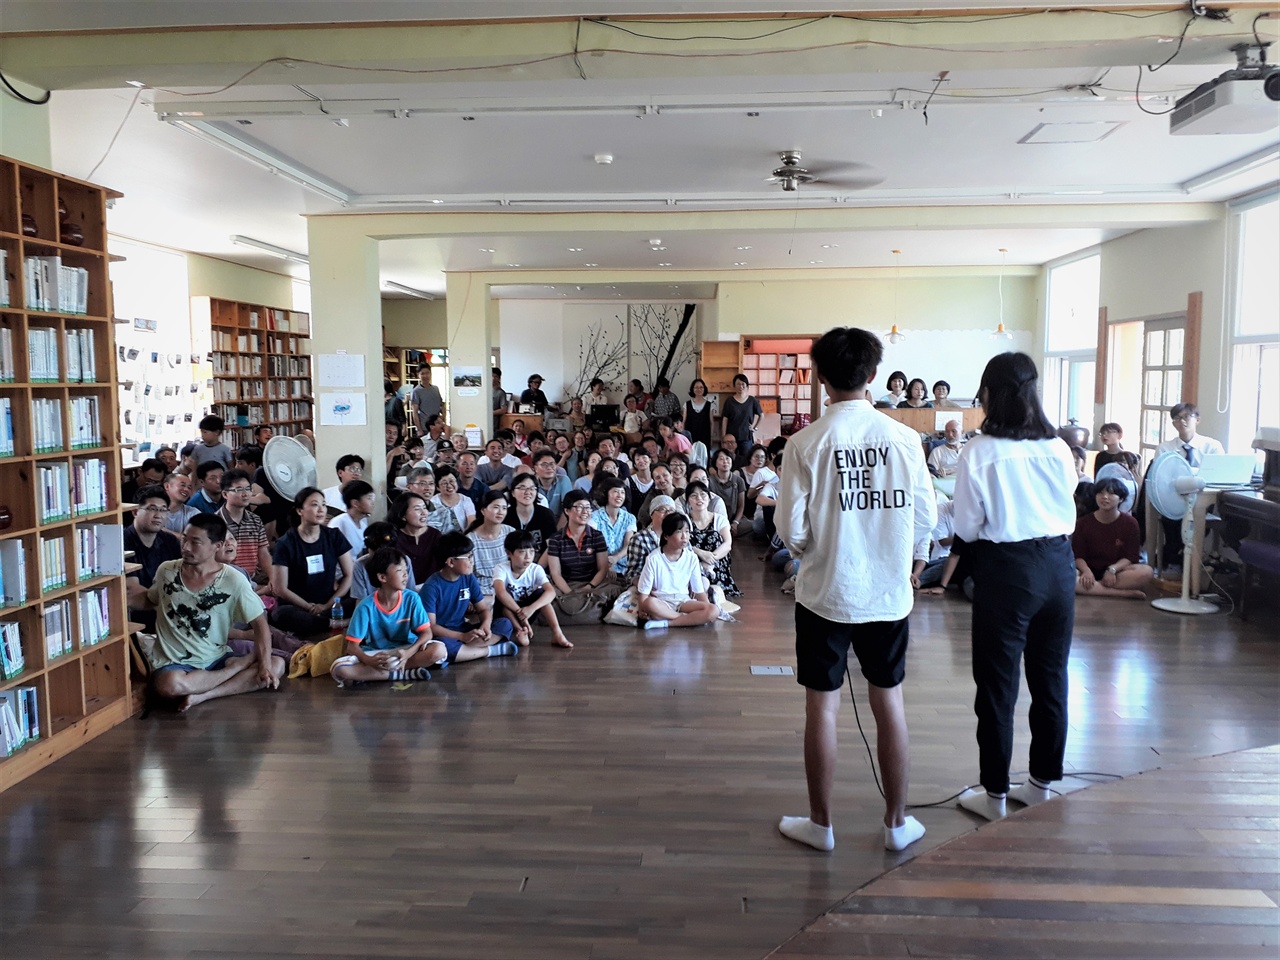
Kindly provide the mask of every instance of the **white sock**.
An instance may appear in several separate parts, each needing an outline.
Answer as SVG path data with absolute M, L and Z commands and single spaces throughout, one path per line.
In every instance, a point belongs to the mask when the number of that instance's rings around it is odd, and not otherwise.
M 1006 803 L 1005 796 L 993 796 L 983 789 L 968 789 L 957 801 L 958 806 L 987 820 L 994 821 L 1006 817 Z
M 652 619 L 644 622 L 644 629 L 649 630 L 653 630 L 665 628 L 669 626 L 669 621 L 664 619 Z
M 893 851 L 900 851 L 924 836 L 925 828 L 915 817 L 908 815 L 901 826 L 892 828 L 887 826 L 884 829 L 884 840 L 886 849 Z
M 517 655 L 519 651 L 519 646 L 513 641 L 507 640 L 488 646 L 488 657 L 511 656 Z
M 789 817 L 783 816 L 779 823 L 779 831 L 785 836 L 798 842 L 803 843 L 821 851 L 828 852 L 834 848 L 834 838 L 832 826 L 820 826 L 807 817 Z
M 1042 784 L 1032 776 L 1025 782 L 1009 791 L 1008 799 L 1027 806 L 1032 806 L 1047 801 L 1054 795 L 1047 784 Z

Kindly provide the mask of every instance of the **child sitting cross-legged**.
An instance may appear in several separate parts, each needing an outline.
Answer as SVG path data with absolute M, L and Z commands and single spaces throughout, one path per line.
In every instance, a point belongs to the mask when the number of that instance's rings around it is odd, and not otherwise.
M 555 646 L 570 647 L 574 646 L 562 632 L 552 603 L 556 597 L 556 592 L 544 569 L 534 562 L 536 549 L 534 535 L 528 531 L 515 531 L 506 536 L 503 546 L 509 561 L 497 565 L 492 572 L 496 604 L 509 613 L 515 622 L 514 640 L 525 647 L 533 637 L 532 618 L 539 612 L 552 631 L 552 641 Z
M 486 597 L 473 569 L 474 545 L 466 535 L 456 531 L 441 536 L 435 554 L 441 569 L 429 577 L 421 589 L 420 596 L 430 620 L 432 635 L 445 645 L 450 663 L 489 657 L 515 655 L 520 647 L 510 639 L 513 629 L 511 621 L 504 617 L 494 620 L 492 602 Z
M 430 619 L 419 596 L 407 588 L 409 584 L 408 561 L 403 553 L 392 547 L 381 547 L 374 552 L 368 563 L 368 575 L 377 585 L 376 591 L 357 604 L 347 632 L 347 653 L 334 661 L 330 673 L 341 687 L 364 681 L 407 680 L 427 680 L 430 676 L 429 667 L 445 661 L 448 655 L 445 645 L 432 637 Z

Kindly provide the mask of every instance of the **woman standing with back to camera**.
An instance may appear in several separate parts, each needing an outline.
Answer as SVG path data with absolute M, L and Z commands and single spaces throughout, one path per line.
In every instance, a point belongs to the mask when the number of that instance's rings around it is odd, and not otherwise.
M 1061 779 L 1067 732 L 1068 662 L 1074 619 L 1075 569 L 1070 537 L 1075 525 L 1074 489 L 1076 478 L 1070 451 L 1044 414 L 1035 391 L 1038 375 L 1033 360 L 1023 353 L 1005 353 L 992 358 L 984 370 L 977 396 L 985 412 L 982 434 L 967 443 L 957 468 L 954 507 L 955 535 L 964 541 L 973 565 L 972 669 L 976 687 L 975 706 L 981 789 L 968 790 L 958 801 L 962 808 L 992 821 L 1006 816 L 1006 799 L 1029 806 L 1051 798 L 1050 782 Z M 1009 791 L 1014 712 L 1019 690 L 1019 664 L 1023 659 L 1031 699 L 1029 780 Z

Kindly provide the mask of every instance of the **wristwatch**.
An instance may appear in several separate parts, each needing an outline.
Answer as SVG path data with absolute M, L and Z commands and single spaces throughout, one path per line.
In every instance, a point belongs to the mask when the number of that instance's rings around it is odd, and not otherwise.
M 1118 574 L 1117 568 L 1113 565 L 1106 567 L 1106 571 L 1114 575 Z

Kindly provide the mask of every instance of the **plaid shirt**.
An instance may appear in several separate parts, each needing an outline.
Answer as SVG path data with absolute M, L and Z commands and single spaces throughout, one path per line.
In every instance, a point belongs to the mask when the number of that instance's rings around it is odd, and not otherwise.
M 651 409 L 653 417 L 666 417 L 673 418 L 680 414 L 682 410 L 681 400 L 672 391 L 665 394 L 654 394 L 651 403 Z
M 628 549 L 626 571 L 625 576 L 627 583 L 632 584 L 637 580 L 650 553 L 659 547 L 659 535 L 649 526 L 635 534 Z

